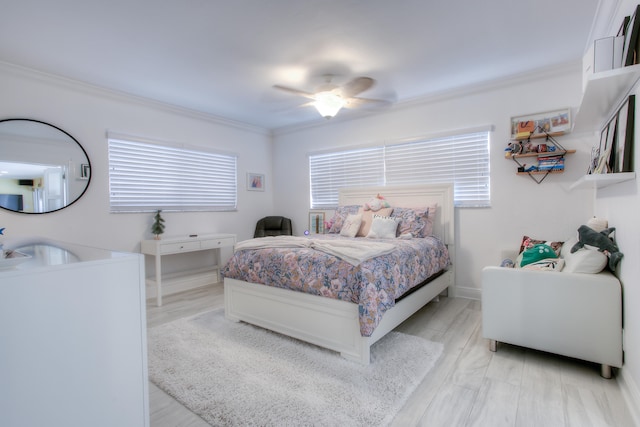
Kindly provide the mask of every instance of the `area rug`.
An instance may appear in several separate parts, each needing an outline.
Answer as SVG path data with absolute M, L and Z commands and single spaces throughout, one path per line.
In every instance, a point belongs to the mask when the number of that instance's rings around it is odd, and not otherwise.
M 224 310 L 215 310 L 152 328 L 148 332 L 149 374 L 153 383 L 212 425 L 217 426 L 381 426 L 389 424 L 414 390 L 441 355 L 443 346 L 418 337 L 392 331 L 372 347 L 372 363 L 367 366 L 343 359 L 337 353 L 244 323 L 235 323 L 224 319 Z

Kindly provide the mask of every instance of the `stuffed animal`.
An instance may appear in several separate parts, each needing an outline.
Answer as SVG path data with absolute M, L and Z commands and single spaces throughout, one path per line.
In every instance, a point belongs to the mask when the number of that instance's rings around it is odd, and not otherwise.
M 609 257 L 609 267 L 613 272 L 623 255 L 619 250 L 617 246 L 609 236 L 609 235 L 615 231 L 614 227 L 604 229 L 600 233 L 585 225 L 581 225 L 578 229 L 578 242 L 571 248 L 570 252 L 573 253 L 587 245 L 594 247 Z
M 364 206 L 364 210 L 370 210 L 375 212 L 383 208 L 387 208 L 391 206 L 390 205 L 384 198 L 384 197 L 379 194 L 378 195 L 367 202 Z
M 515 264 L 513 260 L 509 259 L 505 259 L 501 262 L 500 267 L 510 268 L 514 268 L 515 266 Z

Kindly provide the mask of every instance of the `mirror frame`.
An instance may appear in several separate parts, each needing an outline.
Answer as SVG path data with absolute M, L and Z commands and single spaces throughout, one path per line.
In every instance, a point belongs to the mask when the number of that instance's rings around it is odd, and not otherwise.
M 82 192 L 73 200 L 61 208 L 44 212 L 25 212 L 17 211 L 0 206 L 2 210 L 19 214 L 35 214 L 37 215 L 57 212 L 66 208 L 72 205 L 81 198 L 85 194 L 89 187 L 92 179 L 93 171 L 90 159 L 84 147 L 70 134 L 64 130 L 50 123 L 35 119 L 25 118 L 11 118 L 7 119 L 0 119 L 0 127 L 4 122 L 19 121 L 32 122 L 51 127 L 66 135 L 66 136 L 72 140 L 68 142 L 75 142 L 77 146 L 81 149 L 86 159 L 89 166 L 89 173 L 86 184 Z

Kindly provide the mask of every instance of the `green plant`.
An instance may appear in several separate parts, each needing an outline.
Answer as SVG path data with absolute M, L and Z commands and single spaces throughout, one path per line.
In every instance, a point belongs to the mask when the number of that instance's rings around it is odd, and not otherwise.
M 164 220 L 161 215 L 161 210 L 157 210 L 154 216 L 154 221 L 152 225 L 151 231 L 155 236 L 156 239 L 159 239 L 159 236 L 164 233 L 164 227 L 165 229 Z

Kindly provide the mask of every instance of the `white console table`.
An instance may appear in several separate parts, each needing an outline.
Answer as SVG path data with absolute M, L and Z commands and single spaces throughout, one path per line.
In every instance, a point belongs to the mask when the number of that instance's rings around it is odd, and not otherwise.
M 193 277 L 208 275 L 212 273 L 216 274 L 216 282 L 219 281 L 220 259 L 220 249 L 230 247 L 232 249 L 236 242 L 236 236 L 233 234 L 208 234 L 204 235 L 196 235 L 192 237 L 185 237 L 169 238 L 157 240 L 143 240 L 141 243 L 141 252 L 146 255 L 155 256 L 155 277 L 147 279 L 147 283 L 156 286 L 157 292 L 157 305 L 162 306 L 162 286 L 163 282 L 167 283 L 180 281 Z M 175 254 L 199 251 L 216 250 L 214 265 L 207 266 L 196 270 L 190 270 L 170 275 L 162 276 L 162 257 Z

